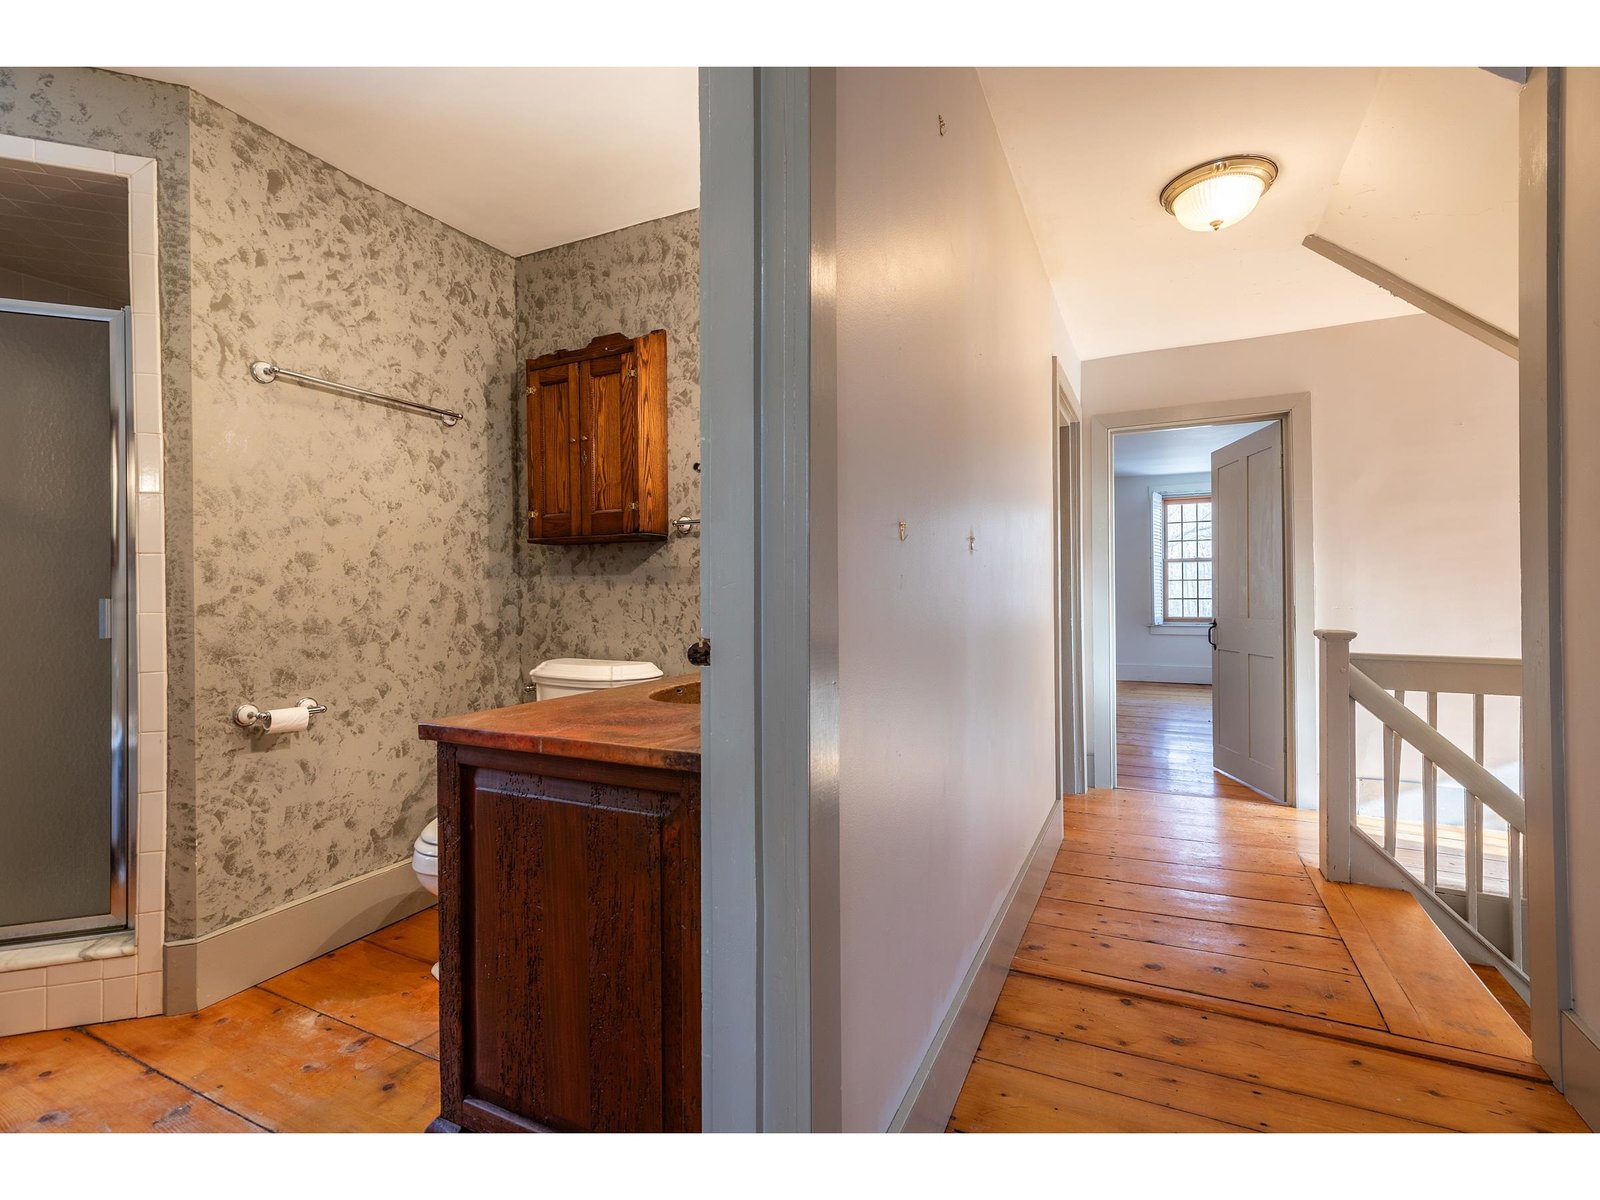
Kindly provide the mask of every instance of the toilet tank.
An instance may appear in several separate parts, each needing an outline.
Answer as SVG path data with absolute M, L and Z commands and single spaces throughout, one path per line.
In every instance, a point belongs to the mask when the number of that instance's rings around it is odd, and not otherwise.
M 562 658 L 543 661 L 529 673 L 536 690 L 536 700 L 541 701 L 596 690 L 616 687 L 659 679 L 665 673 L 652 662 L 574 658 Z

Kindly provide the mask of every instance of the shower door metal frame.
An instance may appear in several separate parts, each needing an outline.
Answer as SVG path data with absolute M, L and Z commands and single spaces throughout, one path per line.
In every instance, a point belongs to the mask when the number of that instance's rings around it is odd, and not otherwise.
M 137 818 L 137 790 L 132 785 L 137 765 L 136 639 L 131 636 L 135 610 L 137 475 L 132 460 L 130 309 L 112 310 L 0 298 L 0 312 L 105 323 L 109 340 L 109 411 L 111 494 L 110 596 L 107 615 L 112 652 L 111 739 L 111 796 L 110 889 L 105 913 L 22 924 L 0 925 L 0 948 L 25 942 L 62 941 L 129 928 L 136 885 L 133 834 Z

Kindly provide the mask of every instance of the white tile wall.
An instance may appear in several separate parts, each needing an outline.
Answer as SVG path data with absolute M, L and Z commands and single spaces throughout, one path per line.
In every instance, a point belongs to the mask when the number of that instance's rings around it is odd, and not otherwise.
M 165 873 L 166 665 L 163 504 L 164 472 L 161 403 L 156 163 L 151 159 L 0 134 L 0 157 L 38 161 L 125 176 L 129 187 L 129 271 L 132 318 L 132 448 L 137 489 L 136 546 L 137 763 L 136 894 L 130 897 L 136 943 L 132 954 L 80 962 L 71 943 L 64 946 L 61 963 L 0 973 L 0 1036 L 155 1014 L 162 1012 Z

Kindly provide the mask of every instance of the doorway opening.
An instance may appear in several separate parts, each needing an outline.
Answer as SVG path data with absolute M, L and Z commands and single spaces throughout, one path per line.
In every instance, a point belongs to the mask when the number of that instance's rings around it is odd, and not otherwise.
M 1290 660 L 1283 421 L 1271 419 L 1146 428 L 1115 433 L 1111 439 L 1111 542 L 1114 782 L 1118 787 L 1173 794 L 1285 802 L 1289 797 Z

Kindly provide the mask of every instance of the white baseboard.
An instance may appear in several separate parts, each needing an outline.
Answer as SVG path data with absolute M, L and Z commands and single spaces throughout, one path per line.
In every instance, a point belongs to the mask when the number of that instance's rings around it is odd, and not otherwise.
M 1129 681 L 1208 685 L 1212 683 L 1212 673 L 1209 664 L 1196 666 L 1172 664 L 1140 665 L 1118 666 L 1116 673 L 1118 682 Z
M 889 1132 L 944 1132 L 1032 912 L 1037 904 L 1063 835 L 1063 805 L 1058 797 L 988 931 L 890 1126 Z
M 190 1012 L 248 988 L 423 909 L 434 903 L 434 897 L 420 887 L 409 859 L 299 899 L 207 935 L 166 944 L 164 998 L 166 1014 Z

